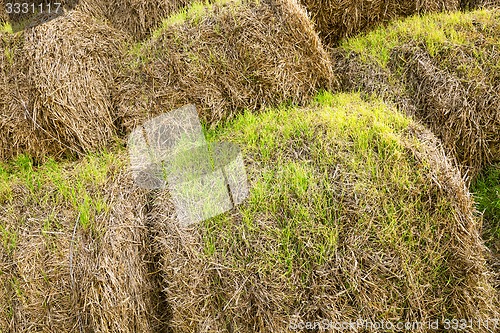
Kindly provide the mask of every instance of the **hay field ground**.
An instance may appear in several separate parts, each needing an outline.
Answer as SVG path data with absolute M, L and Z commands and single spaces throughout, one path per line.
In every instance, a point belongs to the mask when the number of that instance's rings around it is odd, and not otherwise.
M 500 9 L 495 1 L 401 1 L 385 6 L 383 1 L 229 0 L 192 3 L 188 1 L 81 1 L 77 9 L 51 21 L 14 34 L 6 23 L 0 32 L 0 254 L 0 332 L 337 332 L 341 323 L 352 323 L 347 332 L 378 332 L 377 323 L 408 324 L 411 332 L 500 332 Z M 127 134 L 145 120 L 188 103 L 196 104 L 208 142 L 232 142 L 241 148 L 250 187 L 249 198 L 230 211 L 186 228 L 179 227 L 168 190 L 144 190 L 133 182 L 127 151 Z M 115 12 L 105 12 L 105 7 L 125 5 Z M 149 18 L 145 13 L 153 7 L 159 10 Z M 400 332 L 402 328 L 386 327 L 388 332 Z

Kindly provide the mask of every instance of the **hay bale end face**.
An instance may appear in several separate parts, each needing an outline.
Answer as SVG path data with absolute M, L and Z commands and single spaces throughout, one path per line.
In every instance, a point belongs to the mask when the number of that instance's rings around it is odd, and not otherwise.
M 398 1 L 366 0 L 343 1 L 339 0 L 302 0 L 303 5 L 307 8 L 315 25 L 323 40 L 330 45 L 337 45 L 341 39 L 353 36 L 368 29 L 396 18 L 408 16 L 421 13 L 456 10 L 460 8 L 460 0 L 427 0 L 423 1 L 411 0 Z
M 125 129 L 130 130 L 144 119 L 187 104 L 195 104 L 206 121 L 213 124 L 230 117 L 244 109 L 254 110 L 287 102 L 304 103 L 320 88 L 331 87 L 333 79 L 330 60 L 304 11 L 294 0 L 262 1 L 235 1 L 224 4 L 202 5 L 198 4 L 166 20 L 163 27 L 154 33 L 152 38 L 131 52 L 130 62 L 134 64 L 123 76 L 122 88 L 117 95 L 119 110 Z

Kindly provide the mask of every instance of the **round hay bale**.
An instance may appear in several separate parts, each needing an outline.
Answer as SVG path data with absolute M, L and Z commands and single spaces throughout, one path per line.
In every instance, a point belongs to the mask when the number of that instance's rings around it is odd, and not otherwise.
M 124 73 L 117 96 L 118 113 L 126 130 L 130 130 L 144 119 L 190 103 L 197 106 L 201 116 L 208 122 L 214 124 L 245 109 L 254 111 L 264 107 L 288 102 L 304 103 L 319 89 L 331 86 L 333 81 L 331 62 L 303 9 L 295 0 L 267 0 L 263 1 L 238 1 L 209 5 L 196 4 L 166 20 L 163 27 L 154 33 L 153 37 L 131 51 L 131 66 Z
M 147 192 L 134 185 L 126 169 L 127 157 L 121 153 L 90 156 L 79 162 L 61 165 L 51 161 L 35 168 L 28 158 L 19 158 L 11 163 L 6 177 L 1 169 L 0 182 L 0 224 L 3 240 L 0 244 L 0 301 L 6 300 L 7 316 L 0 319 L 0 329 L 8 331 L 156 332 L 160 331 L 189 332 L 203 329 L 210 332 L 284 332 L 297 322 L 327 319 L 335 322 L 362 318 L 368 320 L 424 321 L 445 318 L 473 318 L 480 320 L 499 317 L 497 297 L 490 283 L 471 199 L 460 176 L 434 136 L 393 109 L 377 101 L 365 102 L 358 96 L 321 94 L 310 108 L 283 108 L 258 115 L 248 113 L 237 118 L 229 126 L 219 129 L 213 140 L 234 142 L 242 148 L 251 187 L 250 198 L 232 211 L 184 230 L 177 227 L 168 193 L 160 191 Z
M 4 0 L 0 0 L 0 24 L 4 25 L 3 24 L 9 21 L 7 20 L 9 19 L 7 13 L 4 9 L 5 8 L 5 4 Z
M 109 24 L 118 30 L 126 33 L 136 40 L 140 40 L 145 38 L 150 35 L 151 30 L 157 28 L 163 19 L 187 5 L 196 1 L 192 0 L 148 0 L 144 1 L 136 0 L 101 0 L 97 1 L 87 0 L 80 0 L 77 6 L 78 10 L 91 14 L 92 16 L 107 20 Z
M 150 232 L 145 223 L 144 208 L 147 202 L 147 193 L 133 186 L 131 177 L 125 169 L 127 159 L 125 154 L 119 154 L 85 158 L 77 163 L 61 165 L 49 161 L 36 169 L 28 159 L 17 160 L 8 180 L 11 199 L 3 202 L 0 211 L 0 225 L 3 237 L 0 246 L 0 268 L 0 299 L 3 303 L 0 329 L 15 332 L 35 331 L 60 332 L 154 332 L 163 331 L 165 316 L 169 314 L 164 307 L 157 281 L 157 270 L 149 246 Z M 4 189 L 0 186 L 0 201 Z M 39 185 L 31 188 L 32 181 Z
M 355 35 L 372 27 L 389 21 L 395 18 L 413 15 L 419 13 L 434 12 L 441 11 L 458 10 L 460 6 L 460 0 L 426 0 L 422 1 L 414 0 L 394 1 L 374 0 L 356 0 L 352 1 L 330 0 L 302 0 L 302 2 L 309 12 L 318 32 L 324 41 L 330 45 L 336 45 L 343 38 Z
M 500 160 L 500 98 L 498 94 L 500 90 L 500 81 L 496 82 L 494 77 L 486 70 L 480 70 L 472 77 L 466 78 L 454 71 L 443 70 L 439 68 L 447 59 L 449 68 L 465 68 L 472 69 L 477 62 L 475 55 L 467 48 L 457 48 L 442 57 L 433 58 L 419 47 L 406 46 L 394 50 L 394 57 L 406 69 L 403 78 L 403 82 L 414 98 L 415 108 L 415 116 L 423 121 L 442 140 L 450 155 L 455 156 L 463 167 L 463 171 L 473 177 L 485 166 Z
M 3 30 L 0 34 L 0 48 L 4 52 L 0 52 L 0 160 L 7 160 L 21 153 L 29 154 L 36 158 L 44 156 L 47 150 L 42 141 L 43 137 L 42 133 L 32 126 L 31 119 L 29 111 L 32 107 L 32 98 L 30 94 L 28 80 L 26 75 L 23 71 L 25 64 L 22 50 L 25 36 L 21 33 L 13 34 Z
M 492 274 L 485 264 L 485 248 L 479 236 L 480 225 L 473 215 L 473 203 L 458 170 L 446 156 L 439 140 L 431 133 L 390 107 L 376 100 L 364 101 L 357 95 L 323 95 L 318 96 L 319 104 L 309 107 L 267 112 L 260 115 L 248 114 L 238 117 L 227 127 L 219 130 L 213 140 L 234 142 L 242 147 L 251 190 L 247 201 L 230 212 L 187 228 L 179 226 L 168 193 L 162 193 L 153 201 L 151 219 L 158 231 L 157 241 L 163 273 L 165 294 L 172 311 L 170 329 L 174 332 L 272 332 L 305 331 L 306 322 L 334 324 L 364 320 L 365 325 L 384 322 L 443 323 L 443 318 L 472 318 L 482 321 L 499 316 L 498 296 L 490 281 Z M 413 326 L 413 332 L 428 332 L 428 326 Z M 468 331 L 483 332 L 485 328 L 475 325 Z M 360 326 L 359 331 L 372 331 L 369 326 Z
M 343 90 L 362 90 L 368 93 L 376 93 L 386 99 L 396 102 L 401 109 L 420 120 L 442 140 L 450 157 L 456 158 L 464 176 L 473 179 L 483 167 L 500 160 L 500 100 L 498 92 L 500 88 L 500 77 L 497 65 L 499 61 L 498 44 L 500 36 L 500 12 L 496 10 L 482 10 L 473 12 L 432 15 L 423 20 L 413 18 L 401 23 L 392 25 L 346 43 L 334 53 L 337 75 L 341 78 Z M 378 40 L 385 40 L 385 45 L 375 44 Z
M 105 147 L 109 142 L 115 133 L 113 110 L 110 93 L 114 83 L 114 73 L 119 61 L 124 39 L 121 34 L 108 26 L 78 11 L 70 11 L 64 15 L 38 26 L 26 30 L 23 50 L 27 65 L 26 71 L 34 99 L 30 114 L 36 127 L 41 129 L 47 136 L 46 142 L 55 156 L 77 155 Z

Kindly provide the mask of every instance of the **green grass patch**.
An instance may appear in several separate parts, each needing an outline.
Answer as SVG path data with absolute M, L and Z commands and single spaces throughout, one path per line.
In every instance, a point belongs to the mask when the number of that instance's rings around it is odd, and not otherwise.
M 370 32 L 343 41 L 340 47 L 347 51 L 353 51 L 359 54 L 362 61 L 374 60 L 384 68 L 389 61 L 391 51 L 396 47 L 412 41 L 425 46 L 431 57 L 448 48 L 458 46 L 469 46 L 473 48 L 478 36 L 487 31 L 494 33 L 498 30 L 498 13 L 489 9 L 470 12 L 437 13 L 397 20 L 386 27 L 382 26 Z
M 116 157 L 116 153 L 105 153 L 86 156 L 81 162 L 61 163 L 49 159 L 41 165 L 34 165 L 32 159 L 28 156 L 22 155 L 7 163 L 0 164 L 0 200 L 6 203 L 13 203 L 15 194 L 14 187 L 27 193 L 22 199 L 26 206 L 38 206 L 43 210 L 49 207 L 61 206 L 73 211 L 79 216 L 80 225 L 87 230 L 92 230 L 94 226 L 93 222 L 98 215 L 107 213 L 110 209 L 103 196 L 101 189 L 109 180 L 111 170 L 117 170 L 127 163 Z M 50 229 L 49 217 L 40 227 L 46 232 Z
M 485 230 L 484 237 L 487 244 L 491 246 L 495 243 L 500 242 L 500 164 L 497 164 L 490 167 L 480 175 L 472 186 L 471 190 L 474 194 L 474 198 L 477 204 L 478 211 L 482 213 L 485 221 Z
M 291 274 L 293 270 L 305 273 L 304 267 L 321 265 L 332 258 L 339 244 L 339 237 L 345 229 L 369 230 L 376 238 L 375 242 L 384 247 L 404 248 L 407 256 L 414 258 L 423 242 L 421 231 L 431 238 L 437 227 L 435 219 L 452 219 L 452 202 L 442 200 L 442 210 L 428 211 L 426 193 L 409 195 L 408 188 L 423 186 L 428 171 L 427 167 L 416 167 L 414 159 L 409 156 L 405 147 L 408 143 L 403 134 L 411 124 L 411 120 L 379 100 L 363 101 L 359 95 L 322 93 L 317 96 L 309 109 L 290 107 L 269 110 L 261 114 L 245 113 L 227 125 L 207 133 L 210 140 L 219 141 L 230 140 L 240 145 L 252 165 L 249 175 L 253 182 L 248 204 L 241 209 L 247 234 L 256 228 L 259 219 L 275 221 L 276 225 L 267 227 L 268 237 L 278 242 L 276 247 L 268 248 L 261 264 L 269 269 L 284 268 L 286 274 Z M 209 237 L 205 253 L 229 252 L 223 244 L 230 244 L 236 232 L 223 224 L 215 222 L 209 228 L 212 234 L 218 225 L 222 225 L 217 237 Z M 349 209 L 347 201 L 355 196 L 358 202 L 351 216 L 345 215 Z M 353 184 L 350 189 L 342 185 L 334 186 L 342 175 L 342 181 Z M 438 262 L 428 257 L 426 262 Z
M 13 33 L 12 25 L 8 22 L 2 23 L 1 21 L 0 23 L 0 32 L 11 33 Z

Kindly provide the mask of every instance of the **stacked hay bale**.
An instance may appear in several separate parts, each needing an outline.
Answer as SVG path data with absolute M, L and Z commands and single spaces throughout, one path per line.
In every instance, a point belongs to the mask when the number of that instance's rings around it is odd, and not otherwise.
M 93 232 L 88 232 L 81 237 L 76 265 L 80 264 L 81 275 L 76 278 L 77 282 L 75 299 L 78 304 L 78 309 L 84 314 L 83 325 L 87 330 L 97 332 L 163 332 L 168 314 L 159 284 L 158 269 L 155 265 L 155 259 L 152 254 L 150 241 L 151 237 L 145 216 L 145 206 L 148 200 L 147 192 L 136 187 L 131 176 L 126 170 L 127 159 L 126 155 L 118 155 L 114 175 L 107 178 L 102 190 L 97 190 L 91 199 L 98 201 L 102 198 L 105 207 L 102 212 L 89 220 Z M 101 165 L 106 169 L 110 165 Z
M 125 33 L 136 40 L 141 40 L 148 36 L 151 30 L 157 28 L 160 24 L 162 20 L 174 12 L 182 8 L 194 0 L 148 0 L 144 1 L 134 0 L 100 0 L 96 1 L 82 0 L 66 0 L 62 1 L 67 8 L 75 7 L 80 11 L 87 13 L 97 18 L 105 20 L 116 29 Z
M 476 9 L 481 8 L 496 8 L 500 6 L 500 0 L 461 0 L 461 9 L 468 10 Z
M 346 90 L 361 90 L 378 93 L 387 99 L 397 102 L 402 109 L 418 118 L 424 123 L 442 140 L 449 154 L 457 159 L 461 166 L 463 174 L 473 178 L 484 166 L 500 160 L 500 100 L 499 96 L 500 84 L 498 65 L 500 60 L 497 48 L 500 38 L 500 13 L 496 10 L 483 10 L 474 12 L 433 15 L 423 20 L 411 19 L 402 23 L 398 23 L 345 43 L 342 51 L 336 51 L 334 57 L 337 63 L 338 74 Z M 384 44 L 378 44 L 380 40 L 384 40 Z
M 63 166 L 50 162 L 36 169 L 28 159 L 18 159 L 9 181 L 11 200 L 3 201 L 0 210 L 0 225 L 3 237 L 0 246 L 1 269 L 0 280 L 0 299 L 2 303 L 0 325 L 0 331 L 17 332 L 45 331 L 56 332 L 161 332 L 165 324 L 161 321 L 168 313 L 162 308 L 161 291 L 156 290 L 156 270 L 149 249 L 149 235 L 143 210 L 147 200 L 145 192 L 131 185 L 132 180 L 125 169 L 127 162 L 126 155 L 118 154 L 101 157 L 89 157 L 80 162 Z M 0 201 L 7 190 L 3 186 L 0 190 Z M 39 186 L 31 187 L 34 182 Z
M 0 31 L 0 63 L 0 160 L 5 160 L 11 158 L 21 152 L 31 154 L 36 157 L 43 156 L 46 152 L 46 147 L 42 144 L 43 134 L 32 125 L 30 111 L 32 107 L 32 96 L 29 87 L 27 75 L 23 70 L 27 65 L 23 56 L 24 35 L 22 33 L 14 34 L 6 30 Z
M 0 24 L 6 23 L 8 21 L 8 17 L 7 12 L 3 9 L 5 8 L 5 4 L 4 0 L 0 0 Z
M 201 330 L 208 332 L 287 332 L 302 323 L 329 320 L 335 323 L 363 320 L 399 322 L 426 322 L 444 318 L 472 318 L 476 321 L 499 317 L 497 295 L 492 288 L 471 200 L 462 179 L 434 136 L 380 101 L 363 102 L 359 96 L 322 94 L 311 107 L 275 110 L 259 115 L 248 113 L 237 118 L 230 126 L 218 129 L 215 139 L 233 142 L 242 148 L 251 189 L 249 200 L 230 212 L 186 229 L 178 228 L 168 192 L 145 192 L 137 188 L 126 171 L 127 157 L 121 152 L 86 158 L 80 162 L 63 165 L 51 162 L 37 168 L 25 157 L 12 163 L 6 179 L 8 186 L 0 186 L 0 225 L 3 237 L 0 246 L 0 299 L 3 303 L 0 330 L 16 332 L 38 331 L 131 332 L 191 332 Z M 485 328 L 475 325 L 470 332 L 482 332 Z M 412 331 L 424 332 L 426 327 L 418 327 Z
M 330 45 L 336 45 L 343 38 L 355 35 L 372 27 L 389 21 L 395 18 L 413 15 L 419 13 L 433 12 L 449 10 L 457 10 L 460 6 L 460 0 L 447 0 L 443 1 L 429 0 L 420 1 L 416 0 L 393 1 L 377 0 L 358 0 L 352 1 L 330 0 L 302 0 L 302 2 L 309 12 L 321 36 L 326 43 Z
M 77 155 L 104 147 L 108 144 L 115 132 L 111 94 L 114 82 L 114 75 L 123 45 L 124 39 L 121 34 L 104 24 L 78 11 L 70 11 L 64 15 L 38 26 L 26 30 L 23 51 L 26 66 L 23 70 L 27 75 L 33 103 L 28 111 L 32 126 L 45 134 L 44 144 L 53 156 Z
M 414 98 L 415 108 L 415 116 L 424 121 L 445 143 L 450 154 L 457 157 L 463 168 L 464 172 L 474 176 L 485 166 L 500 160 L 500 98 L 498 94 L 500 90 L 500 80 L 487 67 L 483 64 L 479 67 L 474 68 L 477 63 L 477 58 L 469 48 L 457 48 L 433 58 L 419 47 L 408 46 L 394 50 L 399 68 L 405 68 L 403 82 Z M 499 58 L 496 50 L 491 50 L 490 56 L 498 59 L 493 61 L 498 63 Z M 459 71 L 440 69 L 444 63 L 449 68 L 455 68 Z
M 157 28 L 163 19 L 192 2 L 194 0 L 150 0 L 146 1 L 136 0 L 107 0 L 104 10 L 105 16 L 116 29 L 124 30 L 136 39 L 142 39 L 148 36 L 151 30 Z
M 133 65 L 124 74 L 117 102 L 125 129 L 129 129 L 146 118 L 189 103 L 197 105 L 203 118 L 209 122 L 215 123 L 244 109 L 253 110 L 286 102 L 301 103 L 306 101 L 320 88 L 331 87 L 333 79 L 330 60 L 303 9 L 295 0 L 276 0 L 250 1 L 231 1 L 210 5 L 196 4 L 166 20 L 163 27 L 154 33 L 153 37 L 131 51 Z
M 327 94 L 317 98 L 322 104 L 306 109 L 271 111 L 261 115 L 247 114 L 236 119 L 230 127 L 220 130 L 215 140 L 227 140 L 240 145 L 244 154 L 251 190 L 248 200 L 232 212 L 187 228 L 178 226 L 167 192 L 154 199 L 151 217 L 158 231 L 157 241 L 162 259 L 165 292 L 172 311 L 170 329 L 174 332 L 273 332 L 303 331 L 307 321 L 320 331 L 339 326 L 317 326 L 366 321 L 356 328 L 360 331 L 373 331 L 369 323 L 427 323 L 446 318 L 495 318 L 499 315 L 498 296 L 489 280 L 491 273 L 485 265 L 484 246 L 479 236 L 479 226 L 473 217 L 473 204 L 460 174 L 432 134 L 391 108 L 377 101 L 364 102 L 356 95 L 331 96 Z M 412 326 L 413 332 L 428 332 L 428 325 Z M 485 329 L 476 325 L 467 330 L 481 333 Z
M 25 202 L 16 204 L 16 211 L 2 210 L 2 229 L 8 230 L 10 248 L 6 248 L 8 254 L 5 259 L 10 265 L 2 276 L 2 282 L 8 292 L 8 297 L 5 307 L 10 310 L 6 314 L 10 323 L 8 331 L 13 332 L 26 332 L 32 330 L 45 331 L 72 331 L 77 325 L 78 310 L 74 306 L 71 296 L 71 281 L 69 274 L 71 264 L 68 259 L 70 251 L 71 233 L 70 217 L 61 211 L 50 210 Z M 13 188 L 12 194 L 17 198 L 29 196 L 29 189 L 25 187 Z

